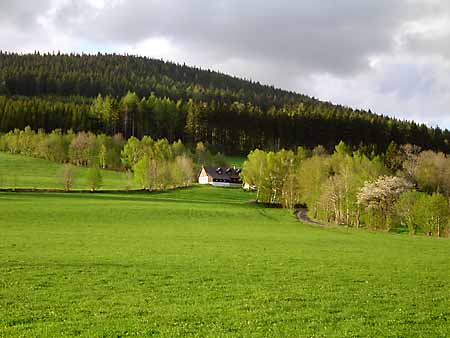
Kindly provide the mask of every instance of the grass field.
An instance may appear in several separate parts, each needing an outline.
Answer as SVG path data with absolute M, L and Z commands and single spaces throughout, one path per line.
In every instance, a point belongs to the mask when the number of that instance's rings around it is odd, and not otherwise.
M 11 155 L 0 151 L 0 188 L 63 188 L 62 177 L 63 165 L 45 160 L 28 157 L 20 155 Z M 124 189 L 128 183 L 129 179 L 125 173 L 107 170 L 102 170 L 102 181 L 103 179 L 102 189 L 112 189 L 117 190 Z M 74 167 L 74 189 L 88 189 L 87 174 L 88 168 Z M 132 180 L 131 179 L 132 188 L 138 188 Z
M 0 337 L 58 337 L 62 336 L 107 337 L 143 336 L 174 337 L 444 337 L 450 333 L 450 241 L 421 237 L 313 227 L 301 224 L 285 210 L 267 209 L 246 203 L 254 196 L 239 190 L 204 187 L 194 187 L 189 189 L 149 194 L 90 194 L 0 193 Z

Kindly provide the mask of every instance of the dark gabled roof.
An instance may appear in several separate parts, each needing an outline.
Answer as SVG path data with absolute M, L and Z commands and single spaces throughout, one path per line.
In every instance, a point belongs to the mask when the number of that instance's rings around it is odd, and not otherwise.
M 239 168 L 235 168 L 207 167 L 203 167 L 208 175 L 212 177 L 214 179 L 229 179 L 233 178 L 236 179 L 240 179 L 240 175 L 241 169 Z

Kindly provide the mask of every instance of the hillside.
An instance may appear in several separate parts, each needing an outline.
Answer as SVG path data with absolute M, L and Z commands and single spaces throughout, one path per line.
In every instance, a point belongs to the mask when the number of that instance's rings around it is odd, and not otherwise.
M 401 144 L 412 143 L 424 148 L 449 152 L 450 132 L 394 119 L 364 111 L 320 101 L 310 97 L 211 71 L 147 58 L 126 55 L 28 54 L 24 55 L 0 52 L 0 133 L 29 125 L 34 129 L 42 128 L 48 131 L 57 128 L 101 132 L 112 134 L 119 132 L 126 137 L 149 135 L 155 138 L 167 137 L 170 141 L 178 139 L 192 143 L 200 141 L 207 142 L 216 149 L 231 154 L 243 154 L 257 147 L 267 149 L 293 148 L 299 145 L 311 147 L 321 144 L 330 149 L 341 140 L 354 147 L 365 145 L 371 150 L 384 151 L 391 141 Z

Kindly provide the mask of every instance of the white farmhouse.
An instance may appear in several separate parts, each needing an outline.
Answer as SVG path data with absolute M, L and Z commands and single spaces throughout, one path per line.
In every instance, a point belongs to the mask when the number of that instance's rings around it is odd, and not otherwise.
M 214 186 L 227 187 L 242 187 L 242 181 L 240 177 L 241 169 L 235 167 L 231 168 L 225 168 L 217 167 L 219 168 L 211 167 L 207 167 L 203 166 L 201 170 L 198 179 L 198 184 L 209 184 Z

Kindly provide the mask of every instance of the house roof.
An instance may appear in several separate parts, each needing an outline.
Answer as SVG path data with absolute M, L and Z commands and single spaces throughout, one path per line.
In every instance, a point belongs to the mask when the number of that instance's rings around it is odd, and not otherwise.
M 240 176 L 241 170 L 242 169 L 233 167 L 233 168 L 212 167 L 211 167 L 203 167 L 208 175 L 212 177 L 214 179 L 229 179 L 233 178 L 236 179 L 240 179 Z

